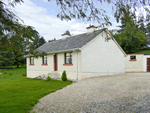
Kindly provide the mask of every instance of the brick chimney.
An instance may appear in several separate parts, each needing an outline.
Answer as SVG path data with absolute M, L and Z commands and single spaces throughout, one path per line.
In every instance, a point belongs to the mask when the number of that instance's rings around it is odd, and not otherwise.
M 97 28 L 96 26 L 92 25 L 88 26 L 90 27 L 86 27 L 88 33 L 95 31 Z

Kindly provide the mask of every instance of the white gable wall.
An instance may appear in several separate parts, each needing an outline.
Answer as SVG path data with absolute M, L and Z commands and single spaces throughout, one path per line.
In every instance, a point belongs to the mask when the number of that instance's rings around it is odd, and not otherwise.
M 125 59 L 124 55 L 117 45 L 116 44 L 112 39 L 107 42 L 105 41 L 106 33 L 103 32 L 94 39 L 91 41 L 81 49 L 82 61 L 82 72 L 85 73 L 92 73 L 107 74 L 120 73 L 124 73 L 125 71 Z

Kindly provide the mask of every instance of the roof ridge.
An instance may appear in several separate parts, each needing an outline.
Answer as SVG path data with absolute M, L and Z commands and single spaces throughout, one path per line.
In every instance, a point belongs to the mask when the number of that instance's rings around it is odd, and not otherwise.
M 72 36 L 66 38 L 66 39 L 69 38 L 74 37 L 79 35 L 88 34 L 94 33 L 93 32 L 89 32 L 89 33 L 86 32 L 86 33 L 79 34 Z M 50 43 L 61 40 L 63 39 L 59 39 L 54 41 L 48 42 L 46 43 Z M 95 33 L 95 31 L 99 31 L 104 29 L 99 29 L 94 31 Z
M 88 32 L 80 34 L 65 38 L 66 39 L 61 39 L 50 42 L 48 42 L 42 45 L 35 50 L 41 49 L 39 50 L 46 52 L 59 51 L 66 50 L 74 48 L 79 48 L 86 44 L 87 43 L 94 38 L 104 30 L 102 29 L 98 29 L 100 30 L 95 30 L 94 32 L 86 33 Z

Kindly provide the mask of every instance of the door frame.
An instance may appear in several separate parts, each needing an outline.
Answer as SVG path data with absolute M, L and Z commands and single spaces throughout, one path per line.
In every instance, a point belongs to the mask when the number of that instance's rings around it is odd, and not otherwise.
M 150 59 L 149 57 L 146 57 L 146 68 L 146 72 L 150 72 L 150 71 L 147 70 L 148 68 L 147 69 L 148 62 L 147 64 L 148 59 Z
M 58 65 L 57 54 L 54 54 L 54 71 L 57 71 L 58 69 Z

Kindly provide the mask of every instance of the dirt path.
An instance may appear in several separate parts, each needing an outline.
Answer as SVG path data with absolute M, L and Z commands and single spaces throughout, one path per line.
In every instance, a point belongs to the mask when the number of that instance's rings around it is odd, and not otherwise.
M 131 74 L 129 73 L 125 75 L 108 76 L 95 78 L 87 79 L 78 82 L 68 86 L 54 93 L 52 93 L 40 99 L 38 104 L 34 107 L 32 111 L 39 113 L 60 112 L 67 112 L 65 113 L 72 112 L 98 112 L 102 111 L 106 112 L 115 111 L 113 112 L 127 111 L 128 113 L 127 108 L 128 110 L 131 105 L 129 112 L 133 112 L 138 110 L 147 111 L 147 109 L 150 113 L 150 109 L 147 107 L 148 108 L 143 107 L 145 102 L 147 101 L 147 105 L 148 103 L 150 98 L 149 93 L 150 95 L 150 74 L 148 73 L 141 73 L 135 74 L 137 73 Z M 143 101 L 138 101 L 141 100 Z

